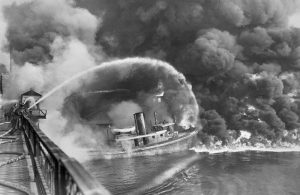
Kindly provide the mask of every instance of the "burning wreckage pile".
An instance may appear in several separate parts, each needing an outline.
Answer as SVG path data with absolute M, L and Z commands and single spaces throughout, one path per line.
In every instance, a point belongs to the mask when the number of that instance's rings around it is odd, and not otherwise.
M 112 121 L 117 128 L 131 125 L 131 112 L 145 110 L 148 123 L 153 109 L 159 109 L 163 120 L 175 117 L 180 121 L 188 121 L 188 125 L 203 125 L 202 133 L 198 135 L 203 143 L 210 144 L 218 140 L 225 144 L 233 143 L 244 131 L 251 132 L 251 139 L 245 144 L 256 143 L 281 143 L 286 142 L 299 143 L 300 115 L 299 87 L 300 67 L 300 29 L 292 26 L 291 17 L 299 8 L 299 3 L 294 0 L 230 0 L 226 1 L 214 0 L 163 0 L 143 1 L 133 0 L 127 1 L 119 0 L 65 1 L 61 0 L 49 1 L 28 1 L 13 3 L 3 2 L 0 20 L 6 28 L 0 32 L 3 59 L 7 59 L 8 44 L 10 45 L 13 61 L 17 64 L 9 92 L 12 98 L 20 91 L 33 87 L 38 91 L 46 91 L 76 73 L 111 59 L 132 56 L 144 56 L 163 60 L 173 65 L 183 76 L 170 66 L 165 67 L 146 64 L 122 65 L 96 73 L 85 80 L 81 79 L 73 83 L 69 88 L 44 102 L 49 107 L 57 111 L 49 120 L 56 119 L 60 122 L 57 129 L 64 127 L 64 135 L 94 121 Z M 159 107 L 155 107 L 149 97 L 162 92 L 166 93 L 166 102 Z M 103 91 L 115 91 L 114 93 L 104 93 Z

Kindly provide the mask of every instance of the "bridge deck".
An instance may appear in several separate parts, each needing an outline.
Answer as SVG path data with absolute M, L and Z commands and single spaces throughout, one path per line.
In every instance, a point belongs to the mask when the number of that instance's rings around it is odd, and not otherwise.
M 36 194 L 36 188 L 34 180 L 33 171 L 30 159 L 22 133 L 19 130 L 12 135 L 0 138 L 0 194 L 10 195 L 27 194 Z M 0 125 L 0 136 L 4 133 L 10 128 L 10 124 Z M 21 159 L 17 161 L 10 164 L 6 164 L 7 161 L 18 158 L 19 156 Z M 21 155 L 24 154 L 22 159 Z

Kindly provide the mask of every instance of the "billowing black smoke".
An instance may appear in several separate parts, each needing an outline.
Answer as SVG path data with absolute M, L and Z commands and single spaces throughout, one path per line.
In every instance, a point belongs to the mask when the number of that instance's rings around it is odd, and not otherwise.
M 297 99 L 299 84 L 297 79 L 299 79 L 300 29 L 288 27 L 289 14 L 293 13 L 298 5 L 296 1 L 270 0 L 232 0 L 228 1 L 212 0 L 170 0 L 142 1 L 134 0 L 125 2 L 121 0 L 117 1 L 102 0 L 89 2 L 78 1 L 79 5 L 87 8 L 94 14 L 104 14 L 102 26 L 98 30 L 96 40 L 98 45 L 102 45 L 108 55 L 113 56 L 150 56 L 166 60 L 172 64 L 185 75 L 192 84 L 199 103 L 202 107 L 200 116 L 203 123 L 205 132 L 224 138 L 227 136 L 226 129 L 233 129 L 238 130 L 247 129 L 255 134 L 263 134 L 271 138 L 280 137 L 284 129 L 290 130 L 300 127 L 298 116 L 300 109 Z
M 200 118 L 204 127 L 204 132 L 226 139 L 228 129 L 237 130 L 249 130 L 255 135 L 265 135 L 269 138 L 279 138 L 285 129 L 290 130 L 300 127 L 300 105 L 298 100 L 300 61 L 300 29 L 288 26 L 289 14 L 293 14 L 299 6 L 296 0 L 159 0 L 146 1 L 136 0 L 92 0 L 88 1 L 78 0 L 70 6 L 62 8 L 64 12 L 75 16 L 84 15 L 87 19 L 76 22 L 68 20 L 57 11 L 51 11 L 42 3 L 33 2 L 19 5 L 13 5 L 6 9 L 5 15 L 8 20 L 8 32 L 7 36 L 12 48 L 14 61 L 22 65 L 27 61 L 41 65 L 53 60 L 52 45 L 58 35 L 64 39 L 73 37 L 87 44 L 95 57 L 95 48 L 103 48 L 106 58 L 137 56 L 151 57 L 167 61 L 183 74 L 192 85 L 200 108 Z M 112 68 L 105 72 L 99 72 L 91 82 L 86 83 L 66 99 L 63 110 L 66 116 L 70 113 L 81 120 L 90 121 L 105 119 L 113 121 L 120 109 L 125 105 L 133 111 L 145 110 L 149 123 L 153 111 L 161 108 L 162 116 L 177 118 L 182 110 L 175 102 L 189 103 L 189 98 L 183 98 L 185 93 L 181 93 L 182 85 L 181 80 L 176 77 L 169 77 L 165 69 L 153 69 L 144 64 L 135 64 L 127 68 L 117 70 Z M 164 97 L 167 101 L 158 108 L 151 106 L 152 98 L 162 90 L 165 92 Z M 92 12 L 98 21 L 90 17 Z M 99 25 L 88 25 L 90 21 Z M 122 124 L 130 125 L 124 120 Z M 122 75 L 122 70 L 127 73 Z M 179 92 L 179 96 L 173 95 Z

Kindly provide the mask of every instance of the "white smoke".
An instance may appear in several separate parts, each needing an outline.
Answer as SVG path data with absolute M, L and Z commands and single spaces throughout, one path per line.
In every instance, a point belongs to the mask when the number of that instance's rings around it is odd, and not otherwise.
M 6 99 L 1 96 L 0 97 L 0 108 L 5 105 L 10 104 L 16 103 L 19 101 L 15 99 L 10 100 Z
M 100 22 L 95 16 L 91 14 L 88 10 L 76 7 L 72 7 L 75 5 L 74 1 L 66 0 L 44 0 L 35 2 L 34 11 L 39 15 L 45 15 L 51 17 L 53 21 L 57 22 L 57 23 L 67 27 L 70 32 L 71 32 L 71 36 L 76 37 L 83 40 L 87 43 L 94 43 L 95 33 Z
M 250 140 L 251 134 L 251 133 L 247 131 L 240 131 L 240 135 L 233 143 L 235 144 L 240 143 L 241 139 L 243 139 L 243 138 L 248 140 L 249 138 Z
M 46 83 L 46 79 L 43 74 L 45 73 L 44 69 L 40 66 L 36 66 L 30 63 L 25 63 L 25 65 L 20 67 L 15 67 L 14 72 L 10 75 L 12 84 L 15 87 L 10 87 L 9 89 L 12 94 L 10 95 L 17 95 L 16 93 L 20 92 L 24 92 L 29 89 L 33 88 L 36 90 L 41 92 L 44 88 Z M 18 88 L 18 91 L 14 90 Z
M 87 132 L 92 132 L 86 126 L 83 134 L 84 126 L 75 126 L 71 133 L 62 136 L 64 130 L 68 124 L 66 120 L 62 116 L 60 111 L 62 107 L 65 97 L 69 96 L 73 91 L 78 89 L 79 86 L 84 82 L 88 82 L 89 78 L 84 81 L 79 79 L 75 81 L 63 90 L 59 91 L 50 98 L 44 101 L 42 105 L 48 109 L 48 113 L 47 120 L 41 120 L 41 129 L 52 139 L 69 155 L 75 157 L 79 160 L 84 160 L 87 156 L 82 155 L 83 147 L 78 141 L 79 138 L 86 139 L 88 143 L 93 136 L 88 137 L 82 137 L 82 135 L 87 135 Z M 65 42 L 61 38 L 57 38 L 53 45 L 55 56 L 52 62 L 46 65 L 42 73 L 44 81 L 43 94 L 47 91 L 73 75 L 93 66 L 95 66 L 95 62 L 92 56 L 89 54 L 88 49 L 83 43 L 75 39 Z M 53 133 L 53 121 L 60 123 L 60 127 L 56 128 L 56 133 Z M 23 80 L 27 80 L 27 78 L 23 78 Z
M 45 93 L 47 91 L 60 83 L 73 75 L 93 66 L 95 66 L 95 62 L 93 57 L 89 54 L 88 48 L 85 44 L 77 39 L 73 38 L 74 39 L 65 40 L 61 37 L 57 37 L 51 47 L 51 52 L 54 56 L 53 61 L 49 63 L 42 66 L 38 66 L 33 64 L 27 63 L 23 66 L 19 66 L 15 67 L 12 77 L 10 91 L 12 91 L 23 92 L 31 88 L 32 88 L 41 93 Z M 51 101 L 45 101 L 44 105 L 50 108 L 59 109 L 62 105 L 64 98 L 70 94 L 74 90 L 82 84 L 83 80 L 77 80 L 71 83 L 64 91 L 59 91 L 57 95 L 53 96 Z M 54 104 L 50 102 L 54 102 Z M 55 101 L 52 100 L 56 99 Z
M 4 13 L 6 6 L 19 5 L 26 3 L 32 3 L 31 7 L 38 20 L 43 20 L 42 16 L 50 17 L 53 24 L 59 24 L 67 28 L 70 35 L 64 37 L 56 33 L 54 40 L 50 46 L 50 52 L 53 57 L 51 61 L 44 64 L 34 64 L 27 62 L 21 66 L 14 65 L 13 74 L 10 75 L 10 82 L 8 92 L 8 97 L 17 97 L 22 93 L 32 88 L 36 91 L 42 94 L 60 83 L 75 74 L 96 65 L 95 60 L 90 51 L 94 49 L 93 43 L 96 31 L 101 21 L 85 9 L 74 7 L 74 2 L 69 0 L 49 0 L 45 1 L 17 0 L 13 1 L 9 0 L 1 0 L 0 5 L 0 63 L 7 65 L 9 64 L 9 56 L 8 49 L 2 50 L 8 47 L 8 42 L 6 37 L 8 25 L 4 17 Z M 75 81 L 64 90 L 57 93 L 41 105 L 48 110 L 47 120 L 41 120 L 41 129 L 63 149 L 67 153 L 72 156 L 79 157 L 83 155 L 75 152 L 81 148 L 76 139 L 82 132 L 83 127 L 75 127 L 77 131 L 72 131 L 81 133 L 68 134 L 62 139 L 62 133 L 68 123 L 62 116 L 60 111 L 65 97 L 69 95 L 74 90 L 83 82 L 87 82 L 88 78 L 84 81 L 80 80 Z M 98 53 L 98 59 L 101 59 L 102 53 Z M 23 22 L 30 22 L 29 19 Z
M 294 11 L 292 12 L 291 13 L 288 19 L 288 25 L 289 27 L 293 27 L 300 28 L 300 2 L 298 1 L 294 1 L 295 5 L 294 6 Z
M 292 27 L 300 28 L 300 13 L 296 13 L 292 15 L 289 19 L 289 26 Z
M 113 125 L 118 128 L 129 127 L 134 125 L 134 123 L 133 114 L 142 111 L 142 109 L 138 104 L 133 102 L 134 101 L 123 101 L 119 103 L 118 104 L 112 105 L 110 110 L 108 113 L 108 115 L 112 121 Z
M 46 135 L 50 137 L 68 156 L 74 157 L 78 160 L 83 162 L 89 159 L 89 157 L 86 152 L 89 147 L 86 143 L 95 144 L 96 141 L 98 141 L 94 135 L 92 135 L 92 131 L 89 127 L 77 124 L 72 127 L 72 132 L 66 132 L 64 131 L 68 125 L 68 120 L 62 116 L 60 110 L 51 109 L 51 111 L 48 111 L 47 118 L 46 120 L 41 120 L 40 127 Z
M 14 3 L 16 4 L 20 4 L 25 2 L 29 2 L 31 0 L 1 0 L 0 3 L 0 64 L 2 64 L 6 65 L 6 68 L 9 69 L 9 64 L 10 58 L 8 46 L 8 42 L 6 36 L 7 27 L 7 23 L 4 16 L 4 11 L 5 7 Z

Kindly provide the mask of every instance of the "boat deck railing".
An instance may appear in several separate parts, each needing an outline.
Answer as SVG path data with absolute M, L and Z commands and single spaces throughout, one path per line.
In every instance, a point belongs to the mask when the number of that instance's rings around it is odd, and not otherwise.
M 27 147 L 31 157 L 33 169 L 39 195 L 46 195 L 50 194 L 53 195 L 87 195 L 110 194 L 101 184 L 84 169 L 80 163 L 73 158 L 71 158 L 64 153 L 55 143 L 51 141 L 31 119 L 25 114 L 21 118 L 21 128 L 23 131 Z
M 121 141 L 132 140 L 137 139 L 150 137 L 158 135 L 163 135 L 168 131 L 166 130 L 162 130 L 160 131 L 159 131 L 143 135 L 128 136 L 126 137 L 118 137 L 116 141 Z

